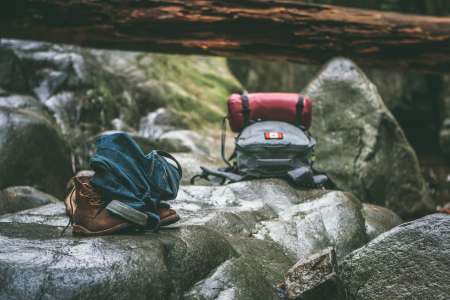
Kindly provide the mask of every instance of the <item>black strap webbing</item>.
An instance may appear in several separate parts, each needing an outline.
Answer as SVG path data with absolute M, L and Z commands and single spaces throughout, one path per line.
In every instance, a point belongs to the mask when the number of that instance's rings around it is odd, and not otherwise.
M 243 116 L 244 120 L 244 127 L 248 126 L 250 122 L 250 113 L 249 100 L 247 92 L 243 92 L 241 97 L 242 97 Z
M 229 161 L 230 159 L 227 160 L 225 154 L 226 133 L 227 128 L 226 127 L 226 123 L 228 119 L 228 117 L 224 117 L 222 121 L 221 136 L 221 155 L 224 162 L 230 167 L 231 167 L 231 165 Z
M 304 97 L 301 95 L 300 94 L 296 107 L 296 122 L 297 126 L 300 126 L 302 123 L 302 114 L 304 107 Z

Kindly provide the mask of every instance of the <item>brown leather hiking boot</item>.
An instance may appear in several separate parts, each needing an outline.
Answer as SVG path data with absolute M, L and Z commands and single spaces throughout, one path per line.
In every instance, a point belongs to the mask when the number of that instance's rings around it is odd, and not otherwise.
M 95 236 L 112 234 L 133 227 L 133 225 L 125 220 L 108 212 L 105 208 L 100 195 L 90 184 L 90 176 L 79 176 L 74 178 L 75 188 L 66 199 L 69 206 L 69 216 L 72 215 L 73 229 L 73 235 Z
M 178 222 L 180 219 L 179 215 L 176 212 L 176 211 L 168 207 L 160 206 L 157 209 L 160 216 L 160 226 L 165 226 Z

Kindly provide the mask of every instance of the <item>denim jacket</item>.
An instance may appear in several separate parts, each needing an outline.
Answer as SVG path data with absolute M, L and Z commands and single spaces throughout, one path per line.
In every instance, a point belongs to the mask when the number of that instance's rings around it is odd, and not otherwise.
M 149 216 L 148 223 L 148 228 L 157 228 L 160 219 L 157 208 L 161 200 L 170 200 L 176 198 L 181 177 L 181 168 L 176 160 L 168 154 L 160 151 L 153 151 L 146 156 L 135 141 L 128 134 L 121 132 L 101 136 L 96 143 L 96 153 L 91 159 L 90 164 L 95 173 L 91 180 L 91 184 L 101 191 L 102 199 L 107 203 L 113 200 L 118 200 L 128 205 L 133 208 L 145 213 Z M 169 157 L 175 161 L 179 168 L 177 168 L 166 160 L 163 156 Z

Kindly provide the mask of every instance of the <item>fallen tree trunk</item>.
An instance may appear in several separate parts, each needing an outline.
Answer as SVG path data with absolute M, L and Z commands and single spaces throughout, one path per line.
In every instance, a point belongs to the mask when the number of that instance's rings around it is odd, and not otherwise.
M 0 2 L 0 37 L 30 39 L 102 48 L 173 53 L 263 57 L 281 59 L 306 63 L 321 63 L 334 56 L 348 56 L 360 64 L 383 68 L 404 67 L 433 72 L 450 72 L 450 18 L 409 15 L 347 8 L 333 6 L 304 4 L 296 1 L 256 0 L 241 1 L 195 0 L 136 1 L 132 0 L 17 0 Z

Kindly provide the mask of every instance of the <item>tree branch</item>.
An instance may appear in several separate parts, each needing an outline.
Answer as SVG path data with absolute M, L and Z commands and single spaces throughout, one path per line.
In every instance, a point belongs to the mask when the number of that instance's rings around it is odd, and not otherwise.
M 174 53 L 261 57 L 283 59 L 305 63 L 322 63 L 332 57 L 341 55 L 351 58 L 360 64 L 385 68 L 409 68 L 431 72 L 450 72 L 450 18 L 410 15 L 321 5 L 305 4 L 295 1 L 271 0 L 226 1 L 214 0 L 167 0 L 163 1 L 151 0 L 17 0 L 0 2 L 0 37 L 29 39 L 101 48 Z

